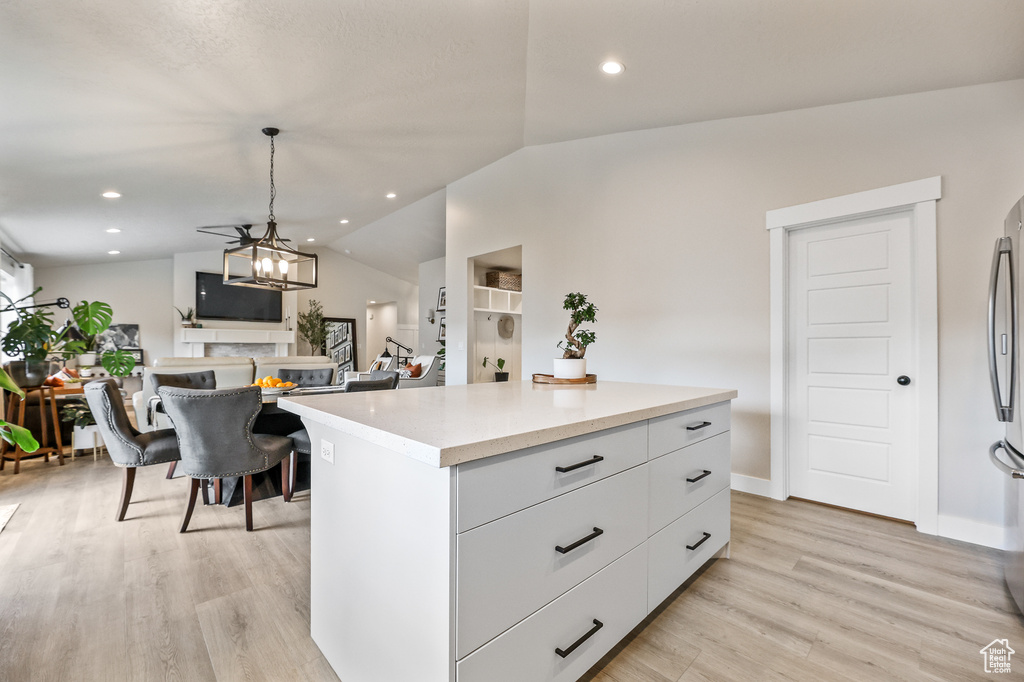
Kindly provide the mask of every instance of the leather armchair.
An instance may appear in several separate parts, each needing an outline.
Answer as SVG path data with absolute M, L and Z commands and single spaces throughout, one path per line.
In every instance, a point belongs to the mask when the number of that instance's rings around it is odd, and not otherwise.
M 124 469 L 121 496 L 115 516 L 115 521 L 123 521 L 130 501 L 137 467 L 178 461 L 180 457 L 177 438 L 172 428 L 142 433 L 132 427 L 129 421 L 122 396 L 113 379 L 88 382 L 84 388 L 85 396 L 111 458 L 115 465 Z
M 294 458 L 293 442 L 289 437 L 253 433 L 253 424 L 261 408 L 261 390 L 257 387 L 206 390 L 161 386 L 158 390 L 166 411 L 175 427 L 181 455 L 180 468 L 191 480 L 188 502 L 179 532 L 185 532 L 191 517 L 201 481 L 237 476 L 242 477 L 247 531 L 252 531 L 252 474 L 267 470 L 288 458 Z M 292 498 L 288 475 L 293 465 L 289 462 L 281 465 L 282 486 L 286 503 Z

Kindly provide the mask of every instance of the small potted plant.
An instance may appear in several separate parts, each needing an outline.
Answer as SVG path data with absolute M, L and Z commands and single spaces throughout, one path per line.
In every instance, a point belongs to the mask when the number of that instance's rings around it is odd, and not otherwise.
M 595 333 L 587 329 L 578 328 L 583 324 L 596 322 L 596 314 L 598 310 L 594 304 L 587 301 L 586 295 L 579 293 L 568 293 L 564 299 L 563 308 L 570 311 L 570 319 L 565 338 L 556 345 L 563 351 L 563 357 L 554 359 L 554 378 L 581 379 L 586 377 L 586 361 L 584 357 L 587 347 L 596 341 Z
M 509 373 L 504 371 L 503 370 L 506 361 L 502 358 L 497 358 L 496 362 L 493 363 L 489 362 L 489 358 L 486 355 L 483 360 L 482 366 L 485 367 L 489 364 L 496 369 L 494 376 L 495 376 L 495 382 L 507 382 L 509 377 Z
M 181 319 L 181 326 L 185 328 L 192 328 L 196 326 L 195 319 L 195 311 L 193 307 L 188 307 L 185 312 L 182 311 L 175 306 L 174 308 L 178 313 Z

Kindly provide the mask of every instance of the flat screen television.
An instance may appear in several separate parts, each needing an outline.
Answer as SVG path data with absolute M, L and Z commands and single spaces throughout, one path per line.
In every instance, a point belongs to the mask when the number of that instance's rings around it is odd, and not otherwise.
M 196 272 L 196 318 L 201 319 L 210 319 L 267 322 L 282 322 L 282 292 L 248 287 L 224 285 L 221 273 Z

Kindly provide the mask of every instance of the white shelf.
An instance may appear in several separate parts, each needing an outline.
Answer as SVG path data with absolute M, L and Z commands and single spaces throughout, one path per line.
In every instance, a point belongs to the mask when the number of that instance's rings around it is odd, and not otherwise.
M 522 313 L 522 292 L 512 291 L 482 286 L 474 286 L 474 295 L 473 306 L 475 311 L 514 314 L 518 315 Z

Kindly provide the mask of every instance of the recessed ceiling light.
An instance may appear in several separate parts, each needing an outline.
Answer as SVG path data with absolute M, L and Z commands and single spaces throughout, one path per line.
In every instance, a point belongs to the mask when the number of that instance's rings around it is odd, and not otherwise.
M 309 242 L 314 242 L 315 240 L 315 238 L 307 238 L 306 241 Z
M 601 64 L 601 70 L 605 73 L 611 75 L 617 75 L 622 73 L 625 69 L 624 65 L 619 62 L 610 60 Z
M 121 253 L 119 250 L 112 250 L 107 252 L 110 255 L 117 255 Z
M 113 191 L 107 191 L 102 194 L 102 197 L 112 199 L 121 197 L 120 193 Z
M 369 303 L 372 304 L 376 304 L 376 301 L 374 300 L 370 300 Z
M 351 254 L 351 253 L 350 249 L 344 249 L 345 254 Z
M 121 232 L 120 228 L 112 227 L 107 229 L 106 230 L 107 233 L 119 233 Z
M 386 194 L 386 198 L 391 199 L 392 199 L 396 198 L 397 194 L 393 192 Z
M 349 222 L 349 220 L 347 219 L 343 219 L 339 221 L 342 224 L 348 224 Z

